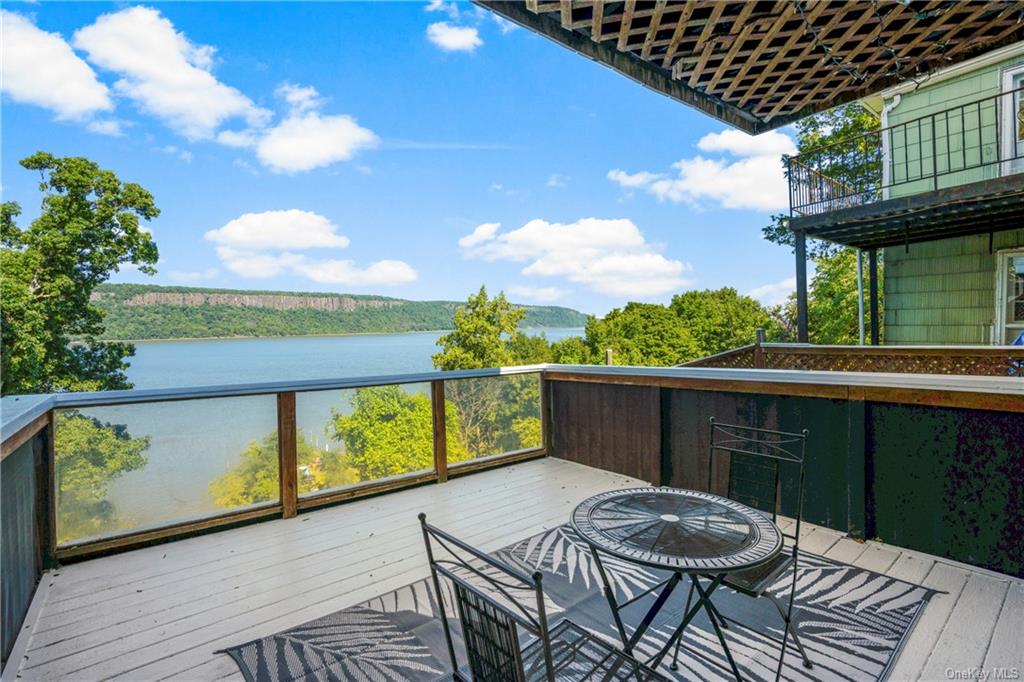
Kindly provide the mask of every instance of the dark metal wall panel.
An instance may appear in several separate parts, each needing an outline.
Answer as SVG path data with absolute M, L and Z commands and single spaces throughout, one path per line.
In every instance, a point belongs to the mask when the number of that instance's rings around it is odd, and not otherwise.
M 34 594 L 41 572 L 41 554 L 37 530 L 37 502 L 36 467 L 40 436 L 25 443 L 2 461 L 0 473 L 0 591 L 2 618 L 2 655 L 4 665 L 19 632 L 25 615 Z
M 660 396 L 658 388 L 570 382 L 552 382 L 552 443 L 554 456 L 657 483 L 661 478 Z
M 1020 414 L 949 408 L 938 408 L 876 403 L 867 405 L 867 449 L 874 468 L 873 485 L 877 535 L 886 542 L 919 550 L 1017 576 L 1024 576 L 1024 417 Z

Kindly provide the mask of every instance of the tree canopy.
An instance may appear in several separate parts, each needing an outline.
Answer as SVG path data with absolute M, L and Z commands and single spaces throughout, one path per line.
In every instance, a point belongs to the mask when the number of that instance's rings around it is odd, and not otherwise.
M 880 130 L 880 118 L 856 102 L 852 102 L 830 110 L 802 118 L 795 123 L 797 138 L 797 154 L 803 154 L 839 142 Z M 828 173 L 831 178 L 854 187 L 863 186 L 866 179 L 880 175 L 879 161 L 874 153 L 837 155 L 829 164 Z M 765 239 L 778 244 L 794 247 L 794 237 L 788 226 L 789 215 L 777 214 L 771 217 L 771 223 L 762 230 Z M 811 239 L 807 245 L 808 256 L 815 259 L 821 256 L 833 255 L 840 247 L 830 243 Z M 850 144 L 852 148 L 867 153 L 867 147 L 877 144 L 877 138 L 870 135 Z M 786 161 L 784 156 L 782 163 L 785 170 Z
M 24 168 L 40 173 L 41 214 L 24 230 L 15 223 L 22 210 L 14 201 L 0 205 L 0 294 L 3 300 L 0 335 L 0 369 L 3 394 L 73 390 L 102 390 L 130 388 L 123 371 L 135 349 L 128 343 L 96 343 L 95 337 L 102 332 L 103 312 L 89 301 L 95 288 L 123 265 L 131 264 L 150 275 L 159 257 L 155 242 L 139 222 L 151 220 L 160 214 L 150 193 L 136 183 L 122 183 L 115 174 L 82 157 L 56 157 L 42 151 L 20 161 Z
M 782 335 L 782 327 L 777 315 L 753 298 L 739 294 L 734 288 L 725 287 L 717 290 L 690 291 L 673 297 L 670 308 L 681 320 L 698 347 L 700 356 L 707 356 L 736 348 L 753 342 L 756 336 L 756 329 L 765 329 L 767 337 L 777 341 Z
M 58 542 L 114 531 L 119 527 L 114 506 L 107 499 L 108 484 L 125 473 L 145 467 L 147 460 L 145 454 L 150 444 L 149 437 L 132 437 L 124 426 L 103 423 L 76 410 L 57 411 L 55 430 L 55 479 L 59 489 L 57 523 Z

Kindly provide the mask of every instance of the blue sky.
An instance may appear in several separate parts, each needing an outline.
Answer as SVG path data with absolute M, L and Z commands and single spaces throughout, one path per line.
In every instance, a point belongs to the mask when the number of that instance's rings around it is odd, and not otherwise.
M 341 3 L 5 4 L 3 44 L 2 181 L 4 199 L 22 203 L 25 223 L 38 212 L 37 178 L 16 163 L 36 150 L 87 157 L 152 191 L 163 214 L 150 224 L 161 254 L 155 278 L 125 269 L 113 280 L 222 287 L 372 293 L 419 299 L 462 299 L 482 283 L 521 302 L 557 303 L 600 314 L 631 300 L 667 302 L 677 291 L 730 285 L 774 303 L 791 288 L 792 255 L 760 238 L 769 214 L 785 208 L 785 187 L 777 157 L 793 145 L 784 131 L 751 138 L 522 29 L 512 27 L 467 3 Z

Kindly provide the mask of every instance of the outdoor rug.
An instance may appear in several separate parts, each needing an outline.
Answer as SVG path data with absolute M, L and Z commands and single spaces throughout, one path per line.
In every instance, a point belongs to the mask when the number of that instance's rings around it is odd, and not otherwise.
M 451 672 L 435 599 L 426 579 L 368 601 L 271 636 L 225 649 L 249 681 L 376 680 L 431 680 L 449 678 Z M 815 668 L 805 669 L 791 641 L 782 672 L 785 680 L 874 680 L 883 677 L 932 593 L 929 589 L 808 553 L 800 553 L 796 598 L 801 637 Z M 496 552 L 497 557 L 514 564 L 542 570 L 548 613 L 552 626 L 565 616 L 613 644 L 620 644 L 590 551 L 569 526 L 561 526 L 531 537 Z M 722 613 L 754 627 L 750 629 L 732 625 L 725 633 L 745 680 L 774 680 L 782 631 L 782 620 L 767 599 L 753 599 L 722 588 L 712 598 Z M 672 680 L 731 680 L 719 642 L 703 613 L 687 628 L 678 671 L 669 670 L 669 656 L 658 671 Z M 687 594 L 686 583 L 681 583 L 634 653 L 643 660 L 653 655 L 679 623 Z M 604 562 L 620 602 L 663 580 L 667 574 L 610 558 Z M 622 611 L 625 623 L 638 623 L 655 597 L 650 594 Z M 792 573 L 781 578 L 772 591 L 787 598 Z M 458 622 L 452 622 L 457 649 L 461 647 Z M 450 606 L 452 597 L 446 592 L 443 601 Z

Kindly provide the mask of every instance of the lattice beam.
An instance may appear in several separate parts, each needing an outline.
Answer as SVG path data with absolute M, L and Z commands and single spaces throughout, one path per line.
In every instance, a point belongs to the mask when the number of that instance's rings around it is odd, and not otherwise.
M 919 81 L 932 70 L 1024 39 L 1024 0 L 978 0 L 970 3 L 951 0 L 878 0 L 874 3 L 858 0 L 761 0 L 723 2 L 716 0 L 528 0 L 524 3 L 498 0 L 476 0 L 479 4 L 609 66 L 638 81 L 749 132 L 759 132 L 784 125 L 804 115 L 876 93 L 881 88 L 912 78 Z

